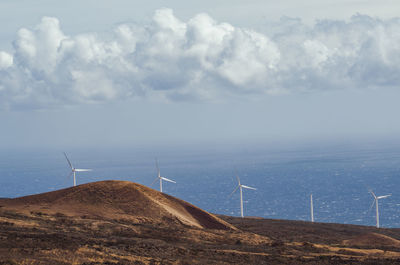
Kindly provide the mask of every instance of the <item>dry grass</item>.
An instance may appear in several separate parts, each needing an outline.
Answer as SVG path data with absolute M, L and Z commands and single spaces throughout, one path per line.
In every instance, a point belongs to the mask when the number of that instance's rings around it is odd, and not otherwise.
M 191 204 L 154 190 L 139 184 L 126 181 L 102 181 L 56 191 L 13 199 L 0 200 L 0 205 L 5 209 L 12 209 L 27 214 L 31 212 L 35 212 L 45 214 L 52 214 L 61 213 L 68 216 L 80 217 L 83 216 L 94 218 L 98 217 L 111 219 L 122 218 L 135 222 L 139 222 L 143 220 L 147 223 L 149 222 L 164 223 L 168 221 L 172 223 L 179 223 L 200 228 L 221 229 L 235 229 L 235 227 L 213 215 L 206 212 Z
M 203 264 L 396 264 L 400 258 L 400 230 L 335 224 L 324 224 L 256 218 L 239 218 L 223 216 L 216 217 L 190 204 L 140 185 L 128 182 L 107 181 L 84 185 L 54 192 L 8 200 L 0 200 L 0 241 L 0 264 Z

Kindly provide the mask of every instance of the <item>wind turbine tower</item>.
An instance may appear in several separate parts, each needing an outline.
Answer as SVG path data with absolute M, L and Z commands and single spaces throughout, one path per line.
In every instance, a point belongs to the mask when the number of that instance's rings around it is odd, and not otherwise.
M 158 171 L 157 177 L 153 182 L 151 185 L 151 186 L 158 180 L 159 180 L 160 190 L 160 192 L 163 192 L 163 188 L 162 181 L 164 180 L 172 183 L 176 183 L 176 182 L 167 178 L 163 177 L 160 175 L 160 171 L 158 163 L 158 161 L 156 158 L 156 163 L 157 173 Z
M 72 171 L 71 172 L 68 177 L 72 174 L 73 174 L 73 186 L 76 186 L 76 172 L 83 172 L 92 171 L 92 169 L 78 169 L 74 167 L 68 158 L 65 152 L 64 151 L 64 155 L 68 163 L 71 168 Z
M 233 191 L 230 195 L 231 196 L 235 193 L 238 188 L 240 191 L 240 203 L 241 215 L 242 219 L 244 217 L 243 208 L 243 188 L 246 189 L 257 190 L 257 189 L 252 187 L 241 184 L 240 179 L 238 176 L 237 174 L 236 177 L 238 181 L 238 185 Z
M 313 202 L 313 196 L 311 193 L 310 198 L 310 204 L 311 218 L 311 222 L 314 222 L 314 217 Z
M 368 191 L 373 195 L 374 199 L 373 204 L 372 202 L 371 209 L 375 203 L 376 207 L 376 227 L 378 228 L 380 227 L 379 220 L 379 200 L 391 196 L 391 195 L 376 196 L 374 192 L 372 190 Z

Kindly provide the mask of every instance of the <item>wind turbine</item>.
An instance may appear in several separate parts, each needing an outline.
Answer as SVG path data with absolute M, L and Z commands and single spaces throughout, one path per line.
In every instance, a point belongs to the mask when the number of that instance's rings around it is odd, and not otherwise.
M 374 200 L 370 208 L 372 208 L 375 202 L 376 208 L 376 227 L 379 228 L 379 205 L 378 203 L 379 199 L 387 198 L 388 197 L 392 195 L 390 195 L 376 196 L 372 190 L 369 190 L 369 192 L 373 195 L 374 199 Z
M 314 222 L 314 216 L 313 201 L 313 197 L 311 193 L 310 198 L 310 206 L 311 218 L 311 222 Z
M 76 172 L 81 172 L 92 171 L 92 169 L 80 169 L 74 168 L 72 164 L 68 158 L 65 152 L 64 151 L 64 155 L 69 165 L 70 166 L 72 171 L 71 172 L 68 176 L 69 177 L 72 173 L 73 175 L 73 186 L 76 186 Z
M 176 182 L 167 178 L 161 176 L 160 174 L 160 170 L 158 165 L 158 161 L 156 158 L 156 166 L 158 173 L 157 177 L 153 182 L 151 185 L 151 186 L 158 180 L 159 180 L 160 186 L 160 192 L 163 192 L 162 187 L 162 181 L 164 180 L 169 182 L 176 183 Z
M 240 203 L 241 211 L 241 215 L 242 219 L 244 217 L 243 210 L 243 190 L 241 189 L 245 188 L 246 189 L 257 190 L 257 189 L 252 187 L 241 184 L 240 179 L 236 173 L 236 177 L 238 181 L 238 185 L 233 191 L 230 195 L 231 196 L 235 193 L 238 188 L 240 189 Z

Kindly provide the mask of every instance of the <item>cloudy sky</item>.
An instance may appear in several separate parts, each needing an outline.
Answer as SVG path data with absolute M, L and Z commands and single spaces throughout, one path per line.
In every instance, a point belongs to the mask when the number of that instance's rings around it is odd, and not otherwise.
M 127 1 L 65 1 L 57 3 L 49 0 L 2 0 L 0 4 L 0 109 L 1 132 L 0 148 L 82 146 L 116 146 L 203 143 L 250 143 L 297 142 L 313 140 L 395 139 L 400 132 L 400 125 L 398 121 L 400 90 L 400 1 L 377 1 L 356 0 L 352 1 L 292 1 L 205 1 L 193 3 L 189 1 Z

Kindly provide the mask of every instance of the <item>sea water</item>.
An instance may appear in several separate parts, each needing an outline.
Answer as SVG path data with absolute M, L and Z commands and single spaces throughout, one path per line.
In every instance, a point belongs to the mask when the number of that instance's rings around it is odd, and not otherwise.
M 15 197 L 51 191 L 71 186 L 73 182 L 68 165 L 62 152 L 67 151 L 71 161 L 76 168 L 92 168 L 92 172 L 77 172 L 77 184 L 111 179 L 131 181 L 150 186 L 157 176 L 154 158 L 158 158 L 161 175 L 177 182 L 176 184 L 165 182 L 163 186 L 164 192 L 182 199 L 210 212 L 227 215 L 240 216 L 240 199 L 238 191 L 230 196 L 237 185 L 236 174 L 240 179 L 242 184 L 257 188 L 257 190 L 243 190 L 245 216 L 254 216 L 277 219 L 310 220 L 310 194 L 313 193 L 315 221 L 365 225 L 375 225 L 375 206 L 371 207 L 374 199 L 367 189 L 372 189 L 378 196 L 392 194 L 392 196 L 379 201 L 380 221 L 382 227 L 400 227 L 400 196 L 398 192 L 400 185 L 400 148 L 388 146 L 358 147 L 341 147 L 324 148 L 287 148 L 283 150 L 276 148 L 272 150 L 267 147 L 213 148 L 164 148 L 160 151 L 155 148 L 83 149 L 61 150 L 10 150 L 0 152 L 0 197 Z M 151 188 L 159 189 L 159 184 L 157 180 Z

